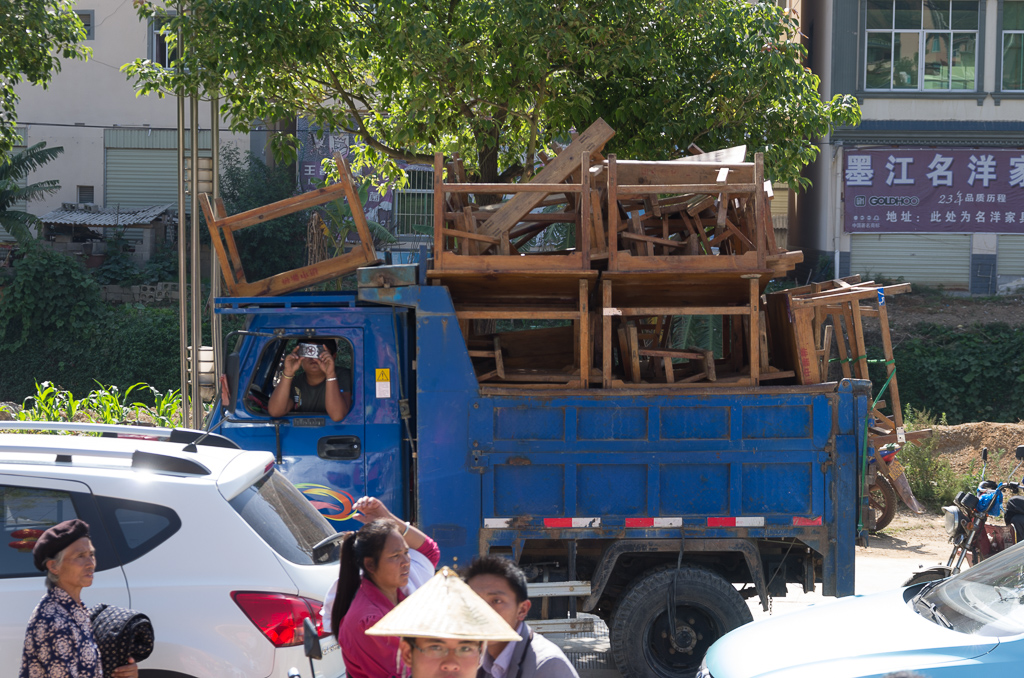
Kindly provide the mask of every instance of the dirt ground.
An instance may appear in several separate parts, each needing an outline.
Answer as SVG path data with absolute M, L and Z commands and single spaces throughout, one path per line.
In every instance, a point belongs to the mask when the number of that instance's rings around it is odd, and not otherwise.
M 1011 325 L 1024 325 L 1024 295 L 981 298 L 943 295 L 935 292 L 915 292 L 888 297 L 890 328 L 894 330 L 907 329 L 919 323 L 932 323 L 946 326 L 971 325 L 977 323 L 1005 323 Z
M 959 473 L 981 472 L 981 447 L 989 448 L 989 461 L 985 476 L 995 480 L 1009 480 L 1016 465 L 1015 450 L 1018 445 L 1024 445 L 1024 423 L 1015 424 L 980 422 L 948 426 L 938 426 L 933 429 L 934 453 L 948 460 L 952 468 Z M 858 548 L 858 553 L 869 553 L 897 558 L 914 559 L 925 565 L 947 559 L 951 547 L 944 529 L 943 516 L 931 513 L 919 516 L 912 513 L 901 503 L 896 517 L 885 529 L 870 538 L 868 549 Z M 1011 477 L 1019 482 L 1024 471 L 1024 464 Z

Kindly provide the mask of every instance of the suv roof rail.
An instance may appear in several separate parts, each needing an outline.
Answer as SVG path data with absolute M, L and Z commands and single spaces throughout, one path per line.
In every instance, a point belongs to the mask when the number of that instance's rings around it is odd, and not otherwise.
M 89 433 L 100 433 L 106 436 L 156 439 L 186 445 L 197 441 L 202 437 L 202 443 L 208 446 L 241 449 L 235 442 L 219 434 L 210 433 L 201 430 L 134 425 L 74 422 L 6 421 L 0 421 L 0 431 L 17 430 L 62 431 Z
M 66 446 L 42 444 L 44 445 L 8 445 L 0 447 L 0 452 L 8 452 L 17 454 L 55 456 L 56 463 L 72 463 L 73 457 L 83 457 L 130 460 L 132 468 L 194 475 L 210 475 L 211 471 L 204 465 L 192 459 L 156 452 L 137 450 L 132 451 L 104 449 L 70 449 Z

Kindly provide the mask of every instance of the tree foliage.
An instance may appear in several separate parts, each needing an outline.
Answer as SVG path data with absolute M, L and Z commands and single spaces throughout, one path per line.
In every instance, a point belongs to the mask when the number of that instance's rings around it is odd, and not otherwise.
M 27 178 L 31 173 L 63 152 L 63 147 L 46 148 L 46 142 L 40 142 L 18 153 L 9 155 L 0 165 L 0 225 L 17 240 L 23 244 L 32 239 L 30 227 L 38 221 L 36 217 L 23 210 L 14 208 L 20 202 L 25 202 L 56 192 L 60 187 L 58 180 L 48 180 L 27 184 Z
M 24 81 L 44 87 L 48 86 L 53 74 L 60 71 L 60 59 L 86 59 L 91 53 L 90 49 L 79 44 L 87 36 L 83 23 L 72 10 L 74 3 L 69 0 L 0 0 L 0 154 L 6 154 L 21 141 L 15 130 L 16 115 L 15 108 L 19 98 L 15 92 L 15 86 Z
M 304 211 L 277 218 L 268 222 L 246 228 L 235 233 L 235 239 L 247 279 L 257 280 L 304 265 L 306 225 L 309 214 Z M 269 167 L 249 151 L 243 155 L 236 146 L 224 145 L 221 150 L 221 196 L 228 214 L 235 214 L 262 206 L 292 196 L 295 191 L 295 178 L 292 170 L 283 165 Z M 209 238 L 204 227 L 203 238 Z
M 354 132 L 364 139 L 355 166 L 370 165 L 387 176 L 397 176 L 396 160 L 428 162 L 433 151 L 462 154 L 472 175 L 483 181 L 507 181 L 522 177 L 539 153 L 574 127 L 580 130 L 602 116 L 618 131 L 606 150 L 644 159 L 678 158 L 692 141 L 708 149 L 746 143 L 752 151 L 763 150 L 771 177 L 804 185 L 799 171 L 819 151 L 812 142 L 838 124 L 856 124 L 860 112 L 854 97 L 838 96 L 824 103 L 817 94 L 818 78 L 800 63 L 807 54 L 796 38 L 796 19 L 771 3 L 750 3 L 740 0 L 574 0 L 564 4 L 541 0 L 330 0 L 192 0 L 190 12 L 172 15 L 155 3 L 137 0 L 140 17 L 165 21 L 169 39 L 180 29 L 186 48 L 177 69 L 166 69 L 142 59 L 124 67 L 143 93 L 177 91 L 219 92 L 224 111 L 236 131 L 246 131 L 253 119 L 280 120 L 300 113 L 323 128 Z M 275 153 L 294 155 L 294 138 L 275 137 Z

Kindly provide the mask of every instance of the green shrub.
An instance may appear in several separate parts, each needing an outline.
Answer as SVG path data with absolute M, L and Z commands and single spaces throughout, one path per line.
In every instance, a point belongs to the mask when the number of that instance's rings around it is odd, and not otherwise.
M 903 403 L 912 403 L 924 410 L 943 412 L 953 424 L 976 421 L 1018 422 L 1024 414 L 1024 329 L 1003 324 L 974 325 L 969 327 L 949 327 L 922 324 L 914 327 L 912 335 L 901 339 L 894 348 L 900 397 Z M 879 363 L 871 364 L 870 371 L 876 392 L 885 381 L 885 366 Z M 882 358 L 880 348 L 869 347 L 868 358 Z
M 915 496 L 924 504 L 935 510 L 951 503 L 958 492 L 976 487 L 980 479 L 980 469 L 976 469 L 972 466 L 967 474 L 959 473 L 953 469 L 948 460 L 936 455 L 934 451 L 935 436 L 915 443 L 908 443 L 899 451 L 898 459 L 905 469 L 907 479 Z M 937 420 L 929 410 L 916 410 L 909 405 L 905 407 L 904 422 L 908 431 L 924 429 L 947 424 L 944 413 Z

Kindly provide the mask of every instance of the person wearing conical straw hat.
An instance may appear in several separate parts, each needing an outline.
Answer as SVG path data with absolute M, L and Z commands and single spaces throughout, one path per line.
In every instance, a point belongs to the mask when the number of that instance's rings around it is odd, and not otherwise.
M 418 678 L 436 678 L 475 677 L 488 641 L 507 642 L 522 640 L 520 636 L 510 628 L 507 622 L 497 613 L 451 570 L 445 566 L 435 576 L 400 603 L 372 627 L 366 631 L 366 635 L 401 637 L 399 656 L 403 668 L 400 674 Z

